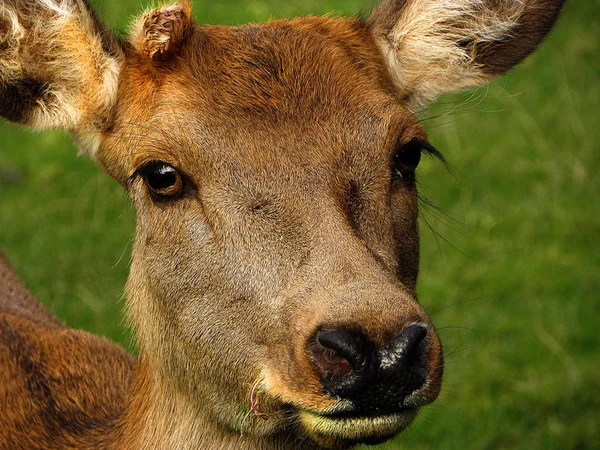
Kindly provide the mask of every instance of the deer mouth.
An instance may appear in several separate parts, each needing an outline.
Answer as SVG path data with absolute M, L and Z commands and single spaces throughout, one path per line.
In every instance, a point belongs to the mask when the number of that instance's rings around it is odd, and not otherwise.
M 403 408 L 400 412 L 387 414 L 362 416 L 349 413 L 339 414 L 320 414 L 314 411 L 302 410 L 299 414 L 299 420 L 303 429 L 311 438 L 324 447 L 334 449 L 343 449 L 359 444 L 375 445 L 388 440 L 395 436 L 409 426 L 417 414 L 418 408 Z

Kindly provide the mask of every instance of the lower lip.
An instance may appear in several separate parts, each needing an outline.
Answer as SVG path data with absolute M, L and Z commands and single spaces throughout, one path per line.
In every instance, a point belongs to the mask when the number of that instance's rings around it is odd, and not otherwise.
M 375 441 L 384 441 L 394 436 L 406 428 L 412 421 L 417 413 L 417 408 L 407 410 L 401 413 L 369 417 L 362 417 L 321 415 L 308 411 L 301 411 L 299 416 L 301 424 L 305 430 L 319 440 L 338 440 L 358 442 Z

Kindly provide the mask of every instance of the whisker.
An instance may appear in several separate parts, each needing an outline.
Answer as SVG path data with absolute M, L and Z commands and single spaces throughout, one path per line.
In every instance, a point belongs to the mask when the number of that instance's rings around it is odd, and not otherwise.
M 481 299 L 481 297 L 476 297 L 469 299 L 461 300 L 457 302 L 438 308 L 432 311 L 430 311 L 430 314 L 433 315 L 440 313 L 440 312 L 453 307 L 464 304 L 473 302 Z

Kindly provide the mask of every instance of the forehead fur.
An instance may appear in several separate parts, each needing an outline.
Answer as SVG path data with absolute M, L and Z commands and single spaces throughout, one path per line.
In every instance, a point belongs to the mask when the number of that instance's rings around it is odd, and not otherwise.
M 335 94 L 354 92 L 364 98 L 388 82 L 376 48 L 360 20 L 321 18 L 312 17 L 259 25 L 249 25 L 240 27 L 194 26 L 177 53 L 167 62 L 158 62 L 147 59 L 136 49 L 136 55 L 131 55 L 140 76 L 152 77 L 158 90 L 168 86 L 171 90 L 168 94 L 180 94 L 185 98 L 192 92 L 203 91 L 212 108 L 248 108 L 248 114 L 262 118 L 264 112 L 281 114 L 286 111 L 297 119 L 297 107 L 316 106 L 320 109 L 337 100 Z M 173 92 L 175 79 L 183 86 Z
M 275 136 L 281 143 L 293 140 L 306 142 L 312 133 L 314 139 L 333 139 L 360 142 L 374 137 L 356 136 L 361 130 L 366 134 L 377 132 L 388 115 L 411 115 L 402 109 L 383 65 L 376 46 L 364 24 L 359 19 L 308 18 L 237 27 L 207 26 L 193 25 L 176 54 L 163 61 L 155 61 L 133 44 L 128 49 L 121 82 L 120 102 L 115 123 L 117 128 L 128 123 L 146 123 L 148 128 L 161 127 L 168 133 L 178 133 L 183 141 L 195 133 L 210 134 L 212 139 L 220 135 L 225 139 L 243 138 L 248 144 Z

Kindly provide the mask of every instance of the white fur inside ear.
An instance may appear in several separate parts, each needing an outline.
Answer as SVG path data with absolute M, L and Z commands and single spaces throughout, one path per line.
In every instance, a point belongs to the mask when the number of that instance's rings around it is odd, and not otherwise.
M 40 4 L 41 4 L 48 9 L 53 11 L 58 15 L 64 16 L 68 16 L 72 14 L 72 8 L 63 0 L 56 1 L 52 0 L 39 0 Z
M 0 86 L 17 85 L 24 80 L 37 83 L 41 88 L 22 106 L 28 108 L 19 123 L 41 129 L 62 128 L 74 135 L 82 151 L 94 157 L 99 140 L 90 136 L 99 136 L 110 124 L 116 102 L 120 70 L 123 58 L 121 49 L 115 38 L 96 21 L 84 0 L 0 0 L 0 41 L 4 44 L 0 56 Z
M 475 56 L 472 52 L 482 43 L 499 41 L 509 36 L 526 9 L 526 4 L 521 0 L 506 0 L 494 3 L 495 7 L 490 6 L 490 2 L 485 0 L 411 0 L 404 3 L 403 8 L 393 28 L 384 33 L 375 29 L 375 38 L 388 64 L 389 70 L 395 85 L 402 94 L 407 96 L 413 105 L 417 106 L 433 99 L 442 93 L 482 84 L 491 78 L 474 62 Z
M 12 42 L 17 42 L 21 40 L 24 36 L 25 32 L 24 28 L 20 24 L 18 16 L 14 10 L 8 9 L 6 5 L 0 3 L 0 18 L 9 25 L 7 32 L 2 36 L 3 41 Z
M 0 24 L 4 25 L 6 31 L 3 34 L 0 27 L 0 42 L 5 43 L 3 51 L 7 55 L 0 58 L 0 82 L 4 73 L 20 73 L 21 69 L 21 65 L 16 55 L 18 54 L 21 41 L 25 35 L 25 30 L 21 25 L 17 13 L 2 3 L 0 5 Z

